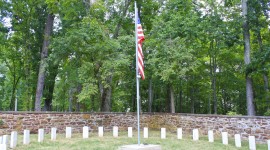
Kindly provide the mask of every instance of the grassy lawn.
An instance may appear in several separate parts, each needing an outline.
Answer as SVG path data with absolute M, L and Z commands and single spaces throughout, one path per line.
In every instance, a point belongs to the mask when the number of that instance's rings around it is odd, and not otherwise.
M 50 135 L 45 135 L 45 139 L 44 142 L 40 143 L 37 142 L 37 135 L 31 135 L 31 141 L 29 145 L 22 145 L 23 136 L 19 134 L 17 147 L 13 150 L 117 150 L 120 146 L 124 145 L 135 144 L 137 143 L 137 133 L 133 132 L 133 138 L 127 138 L 127 132 L 120 132 L 119 137 L 115 138 L 113 137 L 111 132 L 105 132 L 104 137 L 98 137 L 97 133 L 90 133 L 88 139 L 83 139 L 81 134 L 73 134 L 71 139 L 66 139 L 64 134 L 58 134 L 56 141 L 50 141 Z M 216 138 L 214 143 L 209 143 L 207 137 L 200 137 L 200 141 L 193 141 L 191 136 L 187 136 L 180 140 L 177 139 L 175 133 L 167 133 L 167 139 L 160 139 L 160 133 L 157 131 L 150 131 L 148 139 L 141 138 L 141 143 L 154 144 L 162 145 L 162 150 L 245 150 L 249 149 L 247 141 L 242 141 L 242 147 L 237 149 L 234 145 L 234 139 L 229 140 L 229 145 L 223 145 L 220 138 Z M 267 150 L 267 144 L 257 144 L 257 150 Z

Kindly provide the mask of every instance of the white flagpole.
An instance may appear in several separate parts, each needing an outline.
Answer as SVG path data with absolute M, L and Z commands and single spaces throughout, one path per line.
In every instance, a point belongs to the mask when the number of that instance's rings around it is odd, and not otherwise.
M 138 11 L 136 1 L 135 2 L 135 33 L 136 49 L 136 76 L 137 92 L 137 118 L 138 134 L 138 145 L 140 145 L 140 107 L 139 109 L 140 105 L 139 100 L 140 100 L 139 91 L 139 79 L 140 77 L 138 73 L 138 37 L 137 39 L 138 35 L 137 29 L 138 19 Z

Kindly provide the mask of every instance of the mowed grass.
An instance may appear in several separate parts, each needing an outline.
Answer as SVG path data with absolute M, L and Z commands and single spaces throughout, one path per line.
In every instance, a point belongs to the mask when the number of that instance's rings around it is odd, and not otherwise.
M 104 137 L 98 137 L 98 133 L 90 133 L 88 139 L 83 139 L 81 134 L 73 134 L 71 139 L 65 138 L 65 134 L 57 134 L 57 138 L 54 142 L 50 140 L 50 134 L 45 135 L 45 140 L 41 143 L 37 143 L 37 135 L 31 135 L 30 139 L 31 141 L 29 145 L 23 145 L 23 136 L 19 134 L 17 147 L 13 150 L 118 150 L 120 146 L 133 144 L 137 144 L 137 133 L 133 131 L 133 138 L 127 138 L 127 132 L 120 132 L 118 137 L 116 138 L 112 136 L 112 132 L 105 132 Z M 191 136 L 184 136 L 182 140 L 178 140 L 175 133 L 167 133 L 167 139 L 160 139 L 160 132 L 156 131 L 150 131 L 148 139 L 141 138 L 141 143 L 148 144 L 154 144 L 161 145 L 162 150 L 245 150 L 249 149 L 247 141 L 242 141 L 242 147 L 237 149 L 234 145 L 234 139 L 229 138 L 229 145 L 223 145 L 220 138 L 216 137 L 215 142 L 211 143 L 208 142 L 208 138 L 206 136 L 200 137 L 200 141 L 193 141 Z M 257 150 L 267 150 L 267 144 L 257 144 Z

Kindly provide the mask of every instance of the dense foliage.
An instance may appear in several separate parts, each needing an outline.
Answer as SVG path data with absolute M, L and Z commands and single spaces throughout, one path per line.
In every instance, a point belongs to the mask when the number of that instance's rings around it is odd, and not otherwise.
M 45 111 L 111 111 L 117 112 L 130 111 L 136 111 L 135 47 L 134 26 L 134 0 L 0 0 L 0 110 L 14 110 L 16 103 L 19 111 L 39 110 L 36 106 Z M 270 98 L 268 78 L 270 67 L 269 57 L 270 53 L 270 2 L 266 0 L 247 0 L 247 14 L 244 13 L 245 1 L 229 0 L 222 1 L 218 0 L 137 0 L 141 20 L 146 40 L 143 45 L 146 79 L 140 82 L 141 101 L 142 111 L 157 112 L 205 113 L 214 114 L 249 114 L 248 104 L 254 105 L 256 115 L 269 115 L 270 103 Z M 49 21 L 53 21 L 52 32 L 48 32 L 50 25 Z M 250 54 L 247 49 L 246 42 L 250 42 Z M 250 85 L 252 91 L 247 90 Z M 246 61 L 249 56 L 250 62 Z

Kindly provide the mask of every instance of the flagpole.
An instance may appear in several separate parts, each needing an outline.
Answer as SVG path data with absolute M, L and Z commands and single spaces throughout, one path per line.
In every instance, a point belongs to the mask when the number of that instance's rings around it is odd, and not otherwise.
M 137 118 L 138 134 L 138 145 L 140 145 L 140 107 L 139 109 L 140 105 L 138 104 L 140 104 L 139 101 L 140 98 L 139 93 L 139 79 L 140 77 L 138 73 L 138 37 L 137 39 L 138 35 L 137 29 L 138 19 L 138 11 L 136 1 L 135 2 L 135 34 L 136 50 L 136 76 L 137 92 Z

